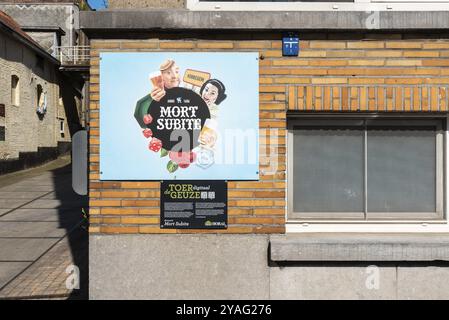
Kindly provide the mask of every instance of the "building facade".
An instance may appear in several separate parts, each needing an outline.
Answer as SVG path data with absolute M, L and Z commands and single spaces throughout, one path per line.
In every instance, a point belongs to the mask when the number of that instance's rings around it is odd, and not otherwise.
M 86 103 L 84 98 L 86 95 L 88 84 L 85 85 L 87 74 L 87 68 L 89 53 L 88 41 L 84 34 L 79 30 L 79 12 L 85 10 L 92 10 L 85 0 L 57 0 L 49 1 L 35 0 L 13 1 L 4 0 L 0 2 L 0 9 L 13 18 L 29 36 L 50 54 L 60 61 L 62 74 L 66 78 L 64 82 L 75 88 L 80 94 L 76 102 L 77 111 L 83 127 L 85 124 L 85 119 Z
M 90 39 L 91 47 L 89 126 L 90 298 L 208 299 L 445 299 L 449 291 L 447 197 L 447 128 L 449 65 L 448 11 L 387 11 L 388 3 L 382 11 L 346 10 L 339 12 L 325 10 L 293 11 L 148 10 L 108 11 L 82 14 L 80 26 Z M 156 179 L 103 179 L 101 159 L 109 155 L 101 148 L 104 102 L 99 100 L 111 89 L 108 78 L 101 77 L 103 54 L 127 52 L 164 53 L 258 53 L 258 101 L 259 165 L 258 178 L 250 181 L 227 179 L 228 228 L 221 230 L 187 229 L 166 229 L 161 227 L 161 182 Z M 296 38 L 300 41 L 298 56 L 286 56 L 283 50 L 286 39 Z
M 60 0 L 48 1 L 34 0 L 14 1 L 2 0 L 0 3 L 0 9 L 15 19 L 21 26 L 25 30 L 43 47 L 52 54 L 55 46 L 73 46 L 78 44 L 82 44 L 83 39 L 79 31 L 79 12 L 84 9 L 88 10 L 90 9 L 84 1 L 76 1 Z
M 80 95 L 59 71 L 59 61 L 52 56 L 27 34 L 20 27 L 11 17 L 1 12 L 0 57 L 1 69 L 2 67 L 0 94 L 1 121 L 1 134 L 0 148 L 2 173 L 8 172 L 31 166 L 44 161 L 56 158 L 60 154 L 70 150 L 70 145 L 72 130 L 79 130 L 80 125 L 76 107 L 76 97 L 80 100 Z

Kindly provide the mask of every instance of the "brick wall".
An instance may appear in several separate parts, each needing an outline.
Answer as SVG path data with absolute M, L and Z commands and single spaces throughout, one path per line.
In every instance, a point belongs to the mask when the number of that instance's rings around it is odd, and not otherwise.
M 286 110 L 342 112 L 349 111 L 421 112 L 440 111 L 448 111 L 449 62 L 449 39 L 419 39 L 403 40 L 401 35 L 382 35 L 373 40 L 313 40 L 301 40 L 299 57 L 282 57 L 281 44 L 280 35 L 266 35 L 265 40 L 211 40 L 203 39 L 184 41 L 181 36 L 172 36 L 170 41 L 155 39 L 134 41 L 128 40 L 92 40 L 90 103 L 90 197 L 91 233 L 194 233 L 198 232 L 251 233 L 285 233 L 286 185 Z M 270 166 L 268 158 L 260 157 L 260 181 L 242 182 L 228 182 L 229 229 L 220 231 L 174 230 L 159 230 L 159 182 L 99 182 L 99 53 L 104 51 L 259 51 L 260 55 L 260 107 L 260 148 L 274 147 L 276 151 L 277 172 L 273 173 L 264 173 Z M 277 129 L 275 139 L 268 139 L 267 129 Z M 244 35 L 227 36 L 228 39 L 245 39 Z
M 62 139 L 59 132 L 59 122 L 57 122 L 58 108 L 57 99 L 58 101 L 59 88 L 55 65 L 45 60 L 43 69 L 36 66 L 36 53 L 17 41 L 0 32 L 0 104 L 5 104 L 5 116 L 3 120 L 6 133 L 6 139 L 0 143 L 0 160 L 9 160 L 19 158 L 19 152 L 37 152 L 39 147 L 57 147 L 57 141 L 70 141 L 70 134 Z M 43 89 L 47 91 L 47 114 L 40 120 L 35 110 L 37 106 L 36 99 L 37 85 L 41 85 Z M 19 77 L 20 102 L 19 106 L 12 105 L 11 92 L 11 78 L 13 74 Z M 61 117 L 65 119 L 65 111 L 62 109 Z

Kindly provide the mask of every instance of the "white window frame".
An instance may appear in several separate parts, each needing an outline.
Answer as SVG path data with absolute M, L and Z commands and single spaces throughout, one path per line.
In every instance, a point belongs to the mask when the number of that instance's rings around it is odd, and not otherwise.
M 59 118 L 59 133 L 61 134 L 65 134 L 65 119 L 63 118 Z
M 193 11 L 438 11 L 449 10 L 449 0 L 356 0 L 353 2 L 230 2 L 216 1 L 206 2 L 198 0 L 187 0 L 186 4 L 186 8 Z
M 11 76 L 11 105 L 16 106 L 20 106 L 20 82 L 20 78 L 18 75 L 14 74 L 12 75 Z M 15 87 L 13 87 L 13 80 L 14 82 L 16 78 L 17 79 L 15 85 Z
M 447 199 L 449 199 L 449 194 L 447 186 L 448 172 L 448 143 L 449 133 L 448 135 L 449 116 L 441 117 L 446 124 L 446 130 L 443 130 L 442 153 L 443 151 L 443 173 L 441 178 L 443 185 L 443 220 L 416 220 L 412 221 L 402 220 L 344 220 L 296 220 L 289 218 L 289 210 L 291 210 L 291 198 L 293 195 L 293 190 L 291 186 L 292 178 L 290 175 L 292 163 L 290 153 L 293 149 L 292 133 L 290 129 L 286 130 L 287 152 L 287 160 L 286 185 L 287 185 L 285 214 L 286 220 L 286 232 L 289 233 L 445 233 L 449 232 L 449 225 Z M 426 115 L 404 115 L 407 117 L 415 117 L 418 119 L 425 119 Z M 307 116 L 316 118 L 318 114 L 308 114 Z M 366 113 L 365 115 L 354 115 L 354 117 L 367 117 Z M 338 119 L 337 115 L 333 116 Z

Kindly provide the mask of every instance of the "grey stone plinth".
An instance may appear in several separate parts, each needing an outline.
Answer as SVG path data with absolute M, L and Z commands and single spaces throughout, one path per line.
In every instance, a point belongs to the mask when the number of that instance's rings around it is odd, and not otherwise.
M 159 235 L 123 235 L 117 236 L 91 235 L 89 240 L 90 298 L 95 299 L 259 299 L 269 299 L 269 269 L 266 256 L 268 240 L 267 235 Z
M 320 245 L 312 257 L 308 247 L 304 252 L 314 259 L 323 259 L 312 262 L 302 260 L 288 251 L 282 253 L 275 245 L 289 238 L 288 248 L 300 248 L 297 237 L 273 235 L 263 235 L 157 234 L 143 235 L 89 235 L 89 281 L 90 299 L 300 299 L 449 299 L 449 264 L 445 262 L 423 261 L 418 262 L 402 261 L 387 261 L 388 256 L 398 258 L 395 246 L 408 244 L 407 252 L 415 252 L 415 260 L 419 251 L 411 251 L 417 244 L 433 246 L 438 238 L 430 235 L 374 236 L 353 234 L 328 236 L 328 244 L 351 245 L 361 247 L 341 250 L 337 247 L 326 246 L 318 235 L 303 235 L 302 244 Z M 368 255 L 366 245 L 373 244 L 377 246 L 382 245 L 386 251 Z M 354 261 L 360 257 L 371 260 L 375 257 L 383 257 L 384 261 Z M 448 239 L 442 235 L 440 243 L 445 244 Z M 275 258 L 291 259 L 282 261 L 271 261 Z M 387 248 L 389 244 L 392 248 L 389 256 Z M 336 261 L 330 261 L 328 257 L 334 257 Z M 347 260 L 345 253 L 353 261 Z
M 396 299 L 396 269 L 394 266 L 382 267 L 372 267 L 371 269 L 369 264 L 361 266 L 338 266 L 332 265 L 310 266 L 280 267 L 276 267 L 270 268 L 270 299 L 292 299 L 296 300 L 311 299 L 315 300 L 324 299 L 343 299 L 347 300 L 372 299 Z
M 405 300 L 411 299 L 426 300 L 449 299 L 449 266 L 433 266 L 411 265 L 398 266 L 397 274 L 398 280 L 398 299 Z
M 441 234 L 375 234 L 371 235 L 367 234 L 297 234 L 293 235 L 279 235 L 271 236 L 270 241 L 270 257 L 272 261 L 449 261 L 449 235 Z

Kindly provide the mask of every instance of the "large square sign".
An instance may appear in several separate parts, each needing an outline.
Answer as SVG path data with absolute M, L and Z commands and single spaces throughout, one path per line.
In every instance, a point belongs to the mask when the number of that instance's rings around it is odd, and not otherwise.
M 151 53 L 137 52 L 131 53 L 112 52 L 100 54 L 100 180 L 259 180 L 258 150 L 259 146 L 258 53 L 199 53 L 165 52 Z
M 176 181 L 163 181 L 161 184 L 160 227 L 163 229 L 227 229 L 227 183 L 224 181 L 197 181 L 184 181 L 178 180 Z

